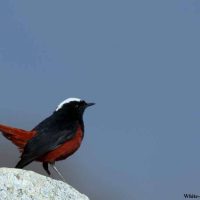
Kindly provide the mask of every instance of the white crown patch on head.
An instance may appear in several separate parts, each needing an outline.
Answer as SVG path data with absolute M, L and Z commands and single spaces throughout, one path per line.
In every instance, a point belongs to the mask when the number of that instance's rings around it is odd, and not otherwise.
M 63 105 L 71 102 L 74 101 L 80 102 L 82 100 L 78 98 L 69 98 L 67 99 L 62 102 L 57 106 L 56 111 L 57 111 L 63 107 Z

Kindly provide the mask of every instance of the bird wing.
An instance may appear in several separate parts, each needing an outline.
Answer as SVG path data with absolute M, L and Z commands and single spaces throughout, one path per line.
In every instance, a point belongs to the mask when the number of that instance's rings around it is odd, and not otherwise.
M 42 132 L 38 132 L 38 134 L 30 140 L 28 142 L 24 149 L 21 159 L 18 163 L 16 167 L 17 168 L 22 168 L 30 163 L 34 160 L 57 148 L 64 143 L 74 137 L 75 134 L 78 127 L 77 123 L 73 124 L 74 125 L 71 124 L 66 130 L 66 128 L 63 130 L 45 130 L 45 128 Z

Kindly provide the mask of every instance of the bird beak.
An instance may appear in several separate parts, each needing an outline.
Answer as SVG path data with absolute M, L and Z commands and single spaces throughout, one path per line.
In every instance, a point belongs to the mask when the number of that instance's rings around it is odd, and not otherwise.
M 95 103 L 87 103 L 86 107 L 89 107 L 95 105 Z

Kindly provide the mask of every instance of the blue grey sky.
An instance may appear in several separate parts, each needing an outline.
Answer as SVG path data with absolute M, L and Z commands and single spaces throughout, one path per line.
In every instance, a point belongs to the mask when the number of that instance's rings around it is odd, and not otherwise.
M 0 5 L 0 88 L 1 94 L 0 113 L 0 122 L 22 128 L 31 129 L 44 118 L 51 114 L 59 102 L 69 97 L 77 97 L 96 102 L 96 106 L 87 110 L 84 117 L 86 129 L 84 141 L 79 151 L 72 157 L 67 160 L 58 163 L 58 167 L 63 171 L 69 183 L 94 200 L 106 199 L 125 200 L 167 199 L 184 200 L 183 193 L 191 193 L 200 194 L 200 161 L 199 157 L 200 147 L 200 95 L 199 90 L 200 80 L 199 76 L 200 72 L 200 0 L 170 0 L 166 1 L 154 0 L 140 0 L 132 1 L 106 0 L 96 1 L 86 0 L 68 1 L 64 0 L 56 1 L 47 0 L 39 1 L 29 1 L 1 0 Z M 19 154 L 11 143 L 0 137 L 0 166 L 13 167 L 17 161 Z M 26 168 L 44 173 L 39 164 L 33 164 Z

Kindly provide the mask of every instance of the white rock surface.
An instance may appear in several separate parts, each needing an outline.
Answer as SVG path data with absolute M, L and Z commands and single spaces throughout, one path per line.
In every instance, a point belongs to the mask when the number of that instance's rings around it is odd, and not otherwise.
M 76 190 L 67 184 L 61 181 L 58 181 L 42 175 L 38 174 L 34 172 L 25 170 L 9 168 L 0 168 L 0 200 L 90 200 L 85 195 L 81 194 Z

